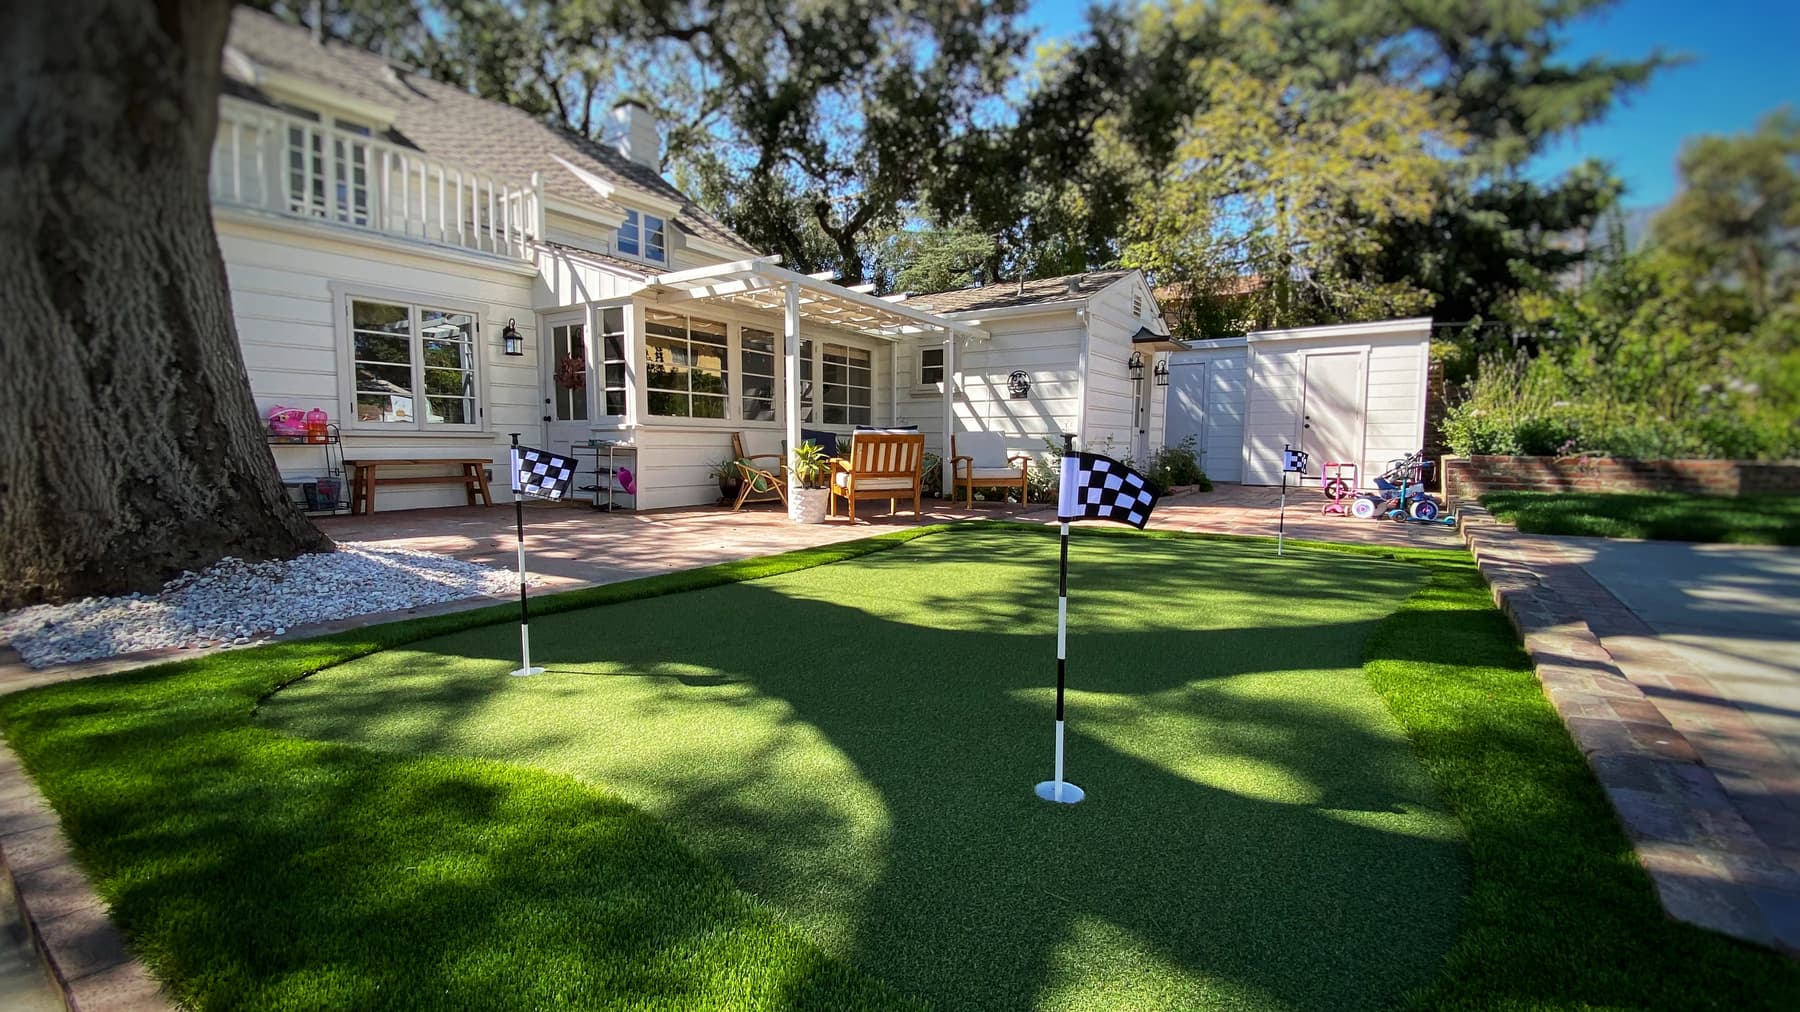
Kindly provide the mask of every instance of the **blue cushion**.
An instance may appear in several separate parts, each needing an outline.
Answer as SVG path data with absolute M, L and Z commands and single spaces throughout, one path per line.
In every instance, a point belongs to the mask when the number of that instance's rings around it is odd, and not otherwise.
M 803 442 L 809 441 L 814 442 L 821 446 L 827 456 L 834 457 L 838 455 L 838 436 L 835 432 L 802 428 L 801 437 Z

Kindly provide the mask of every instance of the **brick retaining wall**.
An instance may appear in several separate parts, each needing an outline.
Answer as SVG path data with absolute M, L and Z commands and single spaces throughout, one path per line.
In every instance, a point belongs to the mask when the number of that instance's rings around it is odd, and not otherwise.
M 1665 460 L 1634 460 L 1600 457 L 1572 457 L 1568 458 L 1480 455 L 1467 458 L 1444 458 L 1444 489 L 1456 500 L 1472 500 L 1489 491 L 1531 491 L 1672 492 L 1707 495 L 1800 494 L 1800 462 L 1759 462 L 1689 459 Z

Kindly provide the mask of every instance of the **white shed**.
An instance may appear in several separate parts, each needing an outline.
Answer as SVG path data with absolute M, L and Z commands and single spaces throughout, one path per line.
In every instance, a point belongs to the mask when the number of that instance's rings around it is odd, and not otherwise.
M 1167 441 L 1171 445 L 1192 434 L 1202 455 L 1201 466 L 1213 480 L 1269 485 L 1281 483 L 1280 456 L 1285 444 L 1307 451 L 1315 481 L 1326 461 L 1355 462 L 1361 483 L 1367 486 L 1389 461 L 1419 449 L 1424 440 L 1430 318 L 1408 319 L 1254 332 L 1244 337 L 1200 341 L 1172 357 Z

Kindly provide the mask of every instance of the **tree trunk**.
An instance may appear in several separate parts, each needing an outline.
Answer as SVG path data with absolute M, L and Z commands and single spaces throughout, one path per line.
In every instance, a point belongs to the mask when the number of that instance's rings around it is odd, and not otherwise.
M 253 559 L 281 558 L 332 547 L 284 493 L 250 393 L 209 206 L 208 173 L 231 0 L 29 0 L 11 9 L 0 49 L 0 307 L 0 433 L 0 607 L 153 588 L 172 576 L 228 556 Z

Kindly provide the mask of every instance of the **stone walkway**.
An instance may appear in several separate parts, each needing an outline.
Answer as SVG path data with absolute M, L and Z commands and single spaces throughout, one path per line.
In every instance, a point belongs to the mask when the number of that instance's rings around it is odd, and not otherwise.
M 1520 632 L 1546 693 L 1604 787 L 1653 882 L 1666 911 L 1681 920 L 1800 955 L 1800 762 L 1770 732 L 1769 720 L 1800 716 L 1797 712 L 1757 713 L 1767 707 L 1726 683 L 1716 654 L 1711 659 L 1652 623 L 1668 623 L 1627 585 L 1667 587 L 1685 576 L 1672 565 L 1633 578 L 1599 561 L 1607 550 L 1584 539 L 1522 535 L 1475 510 L 1465 510 L 1464 535 L 1499 605 Z M 1717 604 L 1727 608 L 1751 606 L 1741 589 Z M 1595 573 L 1621 584 L 1617 595 L 1595 577 Z M 1620 598 L 1637 598 L 1642 615 Z

